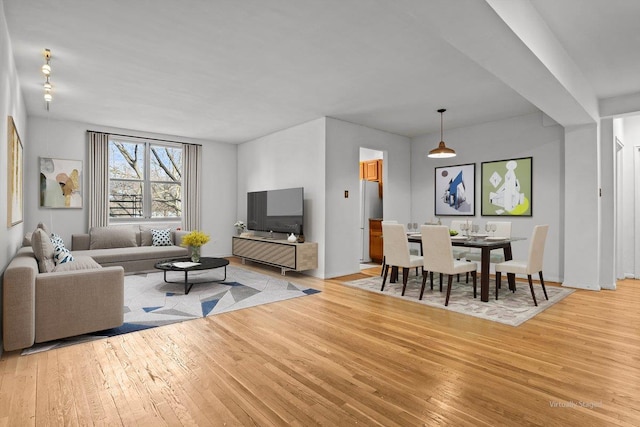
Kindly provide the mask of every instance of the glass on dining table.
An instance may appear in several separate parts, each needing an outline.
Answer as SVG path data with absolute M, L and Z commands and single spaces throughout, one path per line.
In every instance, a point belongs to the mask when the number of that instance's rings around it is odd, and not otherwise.
M 419 223 L 415 222 L 411 225 L 413 225 L 413 228 L 417 233 L 418 229 L 418 224 Z
M 478 234 L 479 230 L 479 226 L 478 224 L 474 224 L 470 227 L 472 228 L 472 233 L 474 234 Z

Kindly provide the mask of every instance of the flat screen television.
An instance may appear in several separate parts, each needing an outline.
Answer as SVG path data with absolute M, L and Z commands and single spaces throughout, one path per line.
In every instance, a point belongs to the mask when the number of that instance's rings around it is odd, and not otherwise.
M 247 228 L 255 231 L 259 231 L 302 234 L 303 220 L 304 191 L 303 187 L 253 192 L 247 192 Z

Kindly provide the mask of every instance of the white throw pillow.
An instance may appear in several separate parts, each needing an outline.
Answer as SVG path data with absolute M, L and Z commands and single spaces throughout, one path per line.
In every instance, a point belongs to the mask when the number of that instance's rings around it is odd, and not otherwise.
M 152 229 L 152 246 L 172 246 L 173 244 L 171 238 L 171 229 L 164 229 L 158 230 Z
M 70 251 L 62 245 L 56 245 L 54 248 L 54 254 L 53 258 L 56 266 L 62 264 L 69 262 L 74 261 L 74 259 Z
M 64 242 L 62 238 L 58 235 L 56 233 L 52 233 L 50 239 L 51 239 L 51 243 L 55 246 L 59 246 L 66 247 Z

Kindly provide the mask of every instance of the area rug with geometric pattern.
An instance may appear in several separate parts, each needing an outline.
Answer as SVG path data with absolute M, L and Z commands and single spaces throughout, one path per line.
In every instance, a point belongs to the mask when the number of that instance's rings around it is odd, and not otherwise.
M 283 277 L 272 277 L 238 267 L 228 265 L 226 273 L 226 280 L 218 281 L 224 278 L 224 268 L 189 272 L 189 282 L 196 282 L 187 295 L 184 291 L 184 285 L 179 283 L 165 283 L 162 272 L 128 275 L 124 277 L 124 324 L 120 327 L 75 337 L 38 344 L 22 351 L 22 355 L 29 354 L 59 347 L 151 328 L 192 319 L 216 315 L 227 312 L 314 294 L 320 291 L 296 284 Z M 167 280 L 179 282 L 185 277 L 183 272 L 167 272 Z
M 388 279 L 384 291 L 380 291 L 383 278 L 378 276 L 343 283 L 349 286 L 435 308 L 451 311 L 513 326 L 518 326 L 574 292 L 572 289 L 546 285 L 546 289 L 549 299 L 545 299 L 541 285 L 533 283 L 538 306 L 534 305 L 528 283 L 517 280 L 516 285 L 516 292 L 509 291 L 505 280 L 499 294 L 499 299 L 495 301 L 495 281 L 491 280 L 489 302 L 481 302 L 480 297 L 480 285 L 478 279 L 477 298 L 473 299 L 473 286 L 470 279 L 470 283 L 465 283 L 463 274 L 459 283 L 454 278 L 448 307 L 444 305 L 446 295 L 447 281 L 445 274 L 443 292 L 439 292 L 439 281 L 434 274 L 434 289 L 430 291 L 430 283 L 428 280 L 422 300 L 418 300 L 422 281 L 422 276 L 410 275 L 404 297 L 401 294 L 403 286 L 401 276 L 397 283 L 389 283 Z

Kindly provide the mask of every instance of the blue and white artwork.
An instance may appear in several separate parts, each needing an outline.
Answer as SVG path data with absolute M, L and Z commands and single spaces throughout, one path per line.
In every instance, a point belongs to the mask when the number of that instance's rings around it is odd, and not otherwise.
M 467 164 L 465 165 L 459 165 L 435 168 L 435 216 L 450 215 L 471 216 L 475 215 L 475 164 Z

